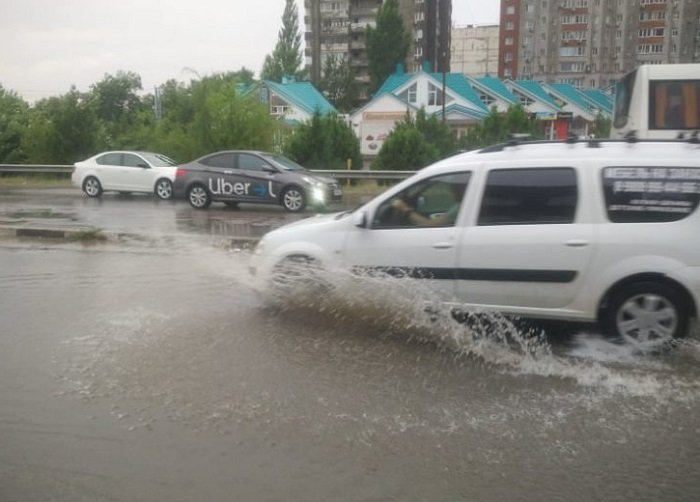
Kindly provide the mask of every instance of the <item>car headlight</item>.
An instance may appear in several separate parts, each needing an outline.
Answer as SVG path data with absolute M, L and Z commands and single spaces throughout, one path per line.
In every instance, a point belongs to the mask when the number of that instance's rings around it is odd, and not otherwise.
M 320 181 L 315 179 L 308 176 L 302 176 L 301 178 L 304 182 L 309 184 L 313 186 L 320 186 L 324 185 Z

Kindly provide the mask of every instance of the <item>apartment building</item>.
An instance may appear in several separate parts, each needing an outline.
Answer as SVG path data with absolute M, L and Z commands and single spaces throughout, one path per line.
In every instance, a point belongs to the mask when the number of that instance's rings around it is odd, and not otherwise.
M 490 75 L 494 76 L 498 74 L 499 40 L 500 28 L 498 24 L 493 25 L 476 25 L 456 26 L 452 28 L 450 68 L 453 72 L 459 72 L 474 76 Z
M 367 26 L 376 26 L 376 17 L 383 0 L 304 0 L 305 46 L 305 61 L 312 81 L 318 83 L 321 79 L 324 60 L 332 54 L 347 60 L 353 68 L 360 88 L 360 100 L 364 102 L 369 99 L 369 81 L 368 61 L 365 43 L 365 33 Z M 399 10 L 405 27 L 411 35 L 411 47 L 405 63 L 407 68 L 414 70 L 420 69 L 425 61 L 429 62 L 432 68 L 442 71 L 449 71 L 451 11 L 452 0 L 398 0 Z
M 498 75 L 504 78 L 533 79 L 572 84 L 577 87 L 606 87 L 640 64 L 683 63 L 700 62 L 700 0 L 502 0 Z

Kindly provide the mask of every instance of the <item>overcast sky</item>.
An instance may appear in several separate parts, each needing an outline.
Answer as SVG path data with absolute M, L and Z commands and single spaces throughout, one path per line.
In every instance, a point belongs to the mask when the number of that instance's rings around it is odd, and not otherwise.
M 82 91 L 102 79 L 105 73 L 115 74 L 119 70 L 132 71 L 140 75 L 146 92 L 172 78 L 186 82 L 199 75 L 239 69 L 244 66 L 258 75 L 265 57 L 275 46 L 285 4 L 283 0 L 0 0 L 0 33 L 3 39 L 0 54 L 0 85 L 19 94 L 30 101 L 67 92 L 72 84 Z M 457 25 L 497 23 L 499 15 L 499 0 L 453 0 L 453 23 Z M 303 0 L 299 0 L 300 27 L 303 32 Z

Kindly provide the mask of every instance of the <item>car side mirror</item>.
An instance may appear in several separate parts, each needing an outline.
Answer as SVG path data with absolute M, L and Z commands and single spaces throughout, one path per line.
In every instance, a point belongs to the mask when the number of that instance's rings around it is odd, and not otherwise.
M 367 224 L 367 216 L 365 212 L 363 211 L 358 211 L 353 214 L 353 225 L 359 228 L 366 228 Z
M 265 172 L 274 174 L 278 173 L 278 170 L 272 167 L 266 166 L 264 166 L 262 170 Z
M 149 168 L 149 166 L 147 164 L 143 163 L 139 163 L 138 162 L 137 167 L 142 168 Z

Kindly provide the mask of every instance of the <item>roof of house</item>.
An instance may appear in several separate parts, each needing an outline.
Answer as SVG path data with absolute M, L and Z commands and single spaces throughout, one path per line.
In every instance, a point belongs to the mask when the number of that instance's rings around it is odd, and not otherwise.
M 336 109 L 311 82 L 306 81 L 298 82 L 290 82 L 280 83 L 267 80 L 263 82 L 270 90 L 291 104 L 311 114 L 317 110 L 322 114 L 335 113 Z
M 612 113 L 614 106 L 614 98 L 605 92 L 599 89 L 595 88 L 591 88 L 587 89 L 584 89 L 580 92 L 583 92 L 585 96 L 607 112 Z
M 518 99 L 500 79 L 487 75 L 481 77 L 473 78 L 475 81 L 488 89 L 494 94 L 508 102 L 513 103 L 519 103 Z
M 573 85 L 565 83 L 551 83 L 545 85 L 550 89 L 554 91 L 560 98 L 569 103 L 579 107 L 583 110 L 593 113 L 596 109 L 587 98 L 577 89 Z
M 445 87 L 480 108 L 484 109 L 488 108 L 483 103 L 478 95 L 471 86 L 466 76 L 461 73 L 445 73 Z M 414 78 L 423 73 L 429 76 L 438 82 L 442 82 L 443 73 L 432 73 L 421 71 L 417 73 L 395 73 L 389 76 L 375 94 L 375 98 L 385 93 L 392 93 Z
M 512 82 L 517 87 L 526 92 L 534 96 L 539 100 L 549 105 L 558 110 L 562 109 L 557 103 L 542 87 L 539 82 L 531 80 L 517 80 Z

